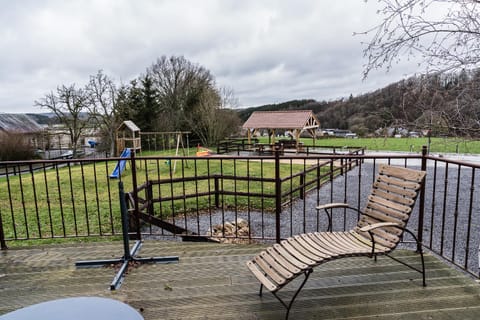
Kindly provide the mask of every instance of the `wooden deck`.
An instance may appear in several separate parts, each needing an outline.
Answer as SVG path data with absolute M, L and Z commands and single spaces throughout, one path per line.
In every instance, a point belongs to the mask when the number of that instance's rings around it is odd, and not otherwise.
M 0 253 L 0 314 L 33 304 L 57 298 L 79 296 L 98 296 L 109 297 L 126 302 L 141 312 L 146 320 L 163 319 L 284 319 L 285 310 L 269 292 L 265 292 L 262 298 L 257 295 L 259 286 L 245 265 L 245 261 L 262 249 L 262 245 L 240 245 L 151 241 L 145 242 L 140 252 L 140 256 L 180 255 L 179 264 L 149 264 L 131 268 L 120 290 L 110 292 L 109 286 L 116 271 L 111 267 L 76 269 L 73 264 L 78 260 L 116 258 L 122 255 L 122 242 L 63 245 L 54 245 L 7 250 Z M 380 257 L 377 263 L 367 258 L 352 258 L 333 261 L 316 268 L 292 309 L 289 319 L 480 319 L 480 285 L 473 279 L 451 268 L 431 255 L 426 255 L 427 287 L 422 288 L 420 275 L 386 257 Z M 397 251 L 396 255 L 411 261 L 418 261 L 418 257 L 411 251 Z M 284 293 L 291 294 L 295 283 L 291 283 Z

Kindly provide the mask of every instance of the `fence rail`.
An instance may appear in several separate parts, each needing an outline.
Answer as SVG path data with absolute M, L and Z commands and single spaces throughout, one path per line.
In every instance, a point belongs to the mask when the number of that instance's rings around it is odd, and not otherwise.
M 333 154 L 329 155 L 281 155 L 277 152 L 272 156 L 220 156 L 200 158 L 184 157 L 130 157 L 126 169 L 120 177 L 127 189 L 132 216 L 131 232 L 138 237 L 161 237 L 186 236 L 190 239 L 215 238 L 232 241 L 276 241 L 298 233 L 326 230 L 327 218 L 315 209 L 318 204 L 332 202 L 346 202 L 360 209 L 364 206 L 379 164 L 384 163 L 427 170 L 426 188 L 416 206 L 409 225 L 422 241 L 424 247 L 473 275 L 478 276 L 478 252 L 480 244 L 480 165 L 420 154 L 398 155 Z M 88 237 L 108 237 L 121 235 L 121 226 L 117 182 L 108 176 L 122 158 L 98 158 L 94 159 L 17 162 L 0 162 L 0 172 L 4 173 L 0 178 L 0 244 L 4 250 L 9 243 L 17 241 Z M 333 230 L 347 230 L 355 224 L 358 215 L 339 209 L 334 218 Z M 240 218 L 248 222 L 248 232 L 244 233 L 232 227 Z M 34 168 L 38 170 L 19 170 L 12 167 Z M 405 238 L 405 242 L 408 246 L 411 239 Z

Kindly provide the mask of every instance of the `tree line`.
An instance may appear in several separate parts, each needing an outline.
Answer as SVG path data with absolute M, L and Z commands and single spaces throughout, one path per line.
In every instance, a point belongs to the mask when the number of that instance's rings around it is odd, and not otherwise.
M 350 129 L 360 134 L 366 135 L 388 127 L 402 127 L 417 130 L 427 130 L 436 134 L 458 135 L 474 137 L 480 136 L 480 98 L 479 94 L 480 38 L 480 1 L 476 0 L 418 0 L 400 1 L 378 0 L 380 23 L 365 31 L 355 33 L 372 37 L 365 45 L 364 55 L 367 60 L 364 70 L 364 78 L 373 70 L 383 68 L 390 69 L 402 59 L 420 57 L 420 66 L 425 67 L 424 75 L 411 77 L 370 93 L 333 101 L 296 100 L 277 105 L 262 106 L 256 110 L 301 109 L 312 109 L 320 119 L 322 127 Z M 74 145 L 84 125 L 79 110 L 88 110 L 90 115 L 105 131 L 105 135 L 113 148 L 112 132 L 120 119 L 133 119 L 143 130 L 162 131 L 177 130 L 190 131 L 206 145 L 212 144 L 231 133 L 232 128 L 237 128 L 238 120 L 237 113 L 225 107 L 235 105 L 235 100 L 231 91 L 217 88 L 213 77 L 208 70 L 181 57 L 160 58 L 140 76 L 129 83 L 118 88 L 110 84 L 114 82 L 101 72 L 91 78 L 85 89 L 61 85 L 34 104 L 51 109 L 69 128 Z M 245 120 L 255 107 L 240 111 L 240 117 Z
M 101 132 L 103 148 L 113 154 L 115 153 L 115 130 L 124 120 L 132 120 L 144 132 L 157 132 L 190 131 L 193 139 L 197 139 L 204 145 L 212 145 L 235 132 L 240 124 L 237 112 L 232 110 L 239 105 L 231 89 L 218 87 L 213 76 L 209 70 L 188 60 L 182 56 L 161 56 L 145 72 L 127 84 L 116 84 L 113 78 L 107 75 L 101 70 L 91 76 L 85 86 L 79 87 L 75 84 L 61 85 L 34 102 L 34 105 L 48 110 L 54 114 L 58 122 L 64 125 L 70 137 L 75 158 L 80 140 L 85 131 L 93 126 Z
M 313 111 L 318 118 L 322 128 L 328 128 L 349 129 L 363 136 L 382 134 L 388 129 L 402 128 L 412 131 L 429 131 L 434 135 L 441 135 L 471 137 L 480 137 L 480 68 L 475 70 L 414 76 L 391 84 L 383 88 L 367 93 L 356 96 L 330 101 L 317 101 L 312 99 L 288 101 L 280 104 L 274 104 L 240 110 L 239 115 L 242 120 L 246 120 L 253 111 L 294 110 L 307 109 Z

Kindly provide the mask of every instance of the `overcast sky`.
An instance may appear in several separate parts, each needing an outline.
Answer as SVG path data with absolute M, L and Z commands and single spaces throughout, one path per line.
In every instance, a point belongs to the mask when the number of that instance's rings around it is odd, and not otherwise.
M 141 74 L 160 56 L 181 56 L 210 70 L 216 79 L 217 85 L 232 88 L 241 106 L 245 107 L 308 98 L 327 100 L 368 92 L 400 79 L 415 72 L 416 64 L 405 61 L 388 73 L 384 70 L 372 73 L 366 81 L 362 81 L 363 66 L 366 62 L 362 52 L 364 47 L 361 43 L 369 40 L 369 36 L 353 36 L 353 32 L 361 32 L 374 25 L 379 18 L 376 14 L 376 1 L 350 0 L 333 1 L 321 0 L 270 1 L 258 0 L 22 0 L 0 0 L 0 112 L 43 112 L 47 111 L 34 106 L 34 102 L 61 84 L 83 86 L 100 69 L 119 83 L 127 83 Z

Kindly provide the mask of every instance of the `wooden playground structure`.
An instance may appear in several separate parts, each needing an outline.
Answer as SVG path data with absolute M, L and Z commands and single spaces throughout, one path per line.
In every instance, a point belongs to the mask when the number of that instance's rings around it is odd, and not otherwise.
M 142 139 L 144 140 L 144 144 L 148 142 L 150 148 L 150 143 L 152 140 L 155 144 L 155 151 L 156 149 L 158 140 L 159 145 L 163 146 L 163 150 L 171 149 L 173 140 L 175 144 L 175 157 L 180 156 L 180 147 L 182 151 L 182 156 L 189 156 L 189 136 L 190 132 L 186 131 L 162 132 L 141 132 L 140 128 L 131 120 L 126 120 L 116 129 L 116 137 L 117 155 L 121 157 L 125 150 L 129 149 L 137 154 L 140 154 L 142 150 Z M 173 164 L 173 173 L 175 173 L 177 161 L 177 159 L 174 159 Z M 186 138 L 186 146 L 184 140 L 184 135 Z
M 182 156 L 189 156 L 189 136 L 190 132 L 186 131 L 160 132 L 141 132 L 140 128 L 131 120 L 126 120 L 116 129 L 116 137 L 117 155 L 120 155 L 125 148 L 133 149 L 136 153 L 140 153 L 142 150 L 142 140 L 144 141 L 143 146 L 148 145 L 148 150 L 151 150 L 151 141 L 154 145 L 154 151 L 172 149 L 172 146 L 175 145 L 175 156 L 179 155 L 180 147 L 182 150 Z
M 118 157 L 122 153 L 124 149 L 129 148 L 136 152 L 141 153 L 141 133 L 140 129 L 133 121 L 127 120 L 128 121 L 123 121 L 121 125 L 117 128 L 116 133 L 116 140 L 117 152 Z

